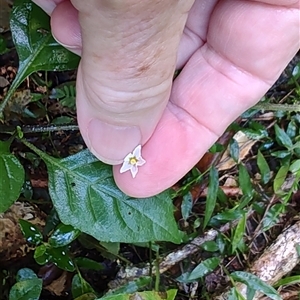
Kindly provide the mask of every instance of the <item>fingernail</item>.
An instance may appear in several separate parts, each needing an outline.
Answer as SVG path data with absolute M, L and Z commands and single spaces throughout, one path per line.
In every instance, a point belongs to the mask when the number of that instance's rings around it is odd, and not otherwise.
M 88 129 L 88 137 L 90 145 L 90 149 L 93 154 L 102 161 L 106 163 L 114 165 L 118 164 L 123 163 L 124 157 L 135 149 L 137 145 L 141 144 L 141 134 L 140 129 L 136 126 L 119 126 L 106 123 L 101 121 L 97 119 L 93 119 L 89 124 Z

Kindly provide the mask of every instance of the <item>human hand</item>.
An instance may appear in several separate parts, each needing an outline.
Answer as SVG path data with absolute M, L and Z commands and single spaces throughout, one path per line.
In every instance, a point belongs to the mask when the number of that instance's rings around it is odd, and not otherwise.
M 266 0 L 262 1 L 210 0 L 143 0 L 92 0 L 86 1 L 34 0 L 51 15 L 53 35 L 71 50 L 82 56 L 77 79 L 77 109 L 79 126 L 87 145 L 98 158 L 114 165 L 114 176 L 117 184 L 125 193 L 137 197 L 146 197 L 158 193 L 172 185 L 191 169 L 234 119 L 257 102 L 275 81 L 299 48 L 300 27 L 299 22 L 299 0 Z M 142 154 L 147 163 L 139 169 L 138 175 L 133 179 L 129 173 L 120 174 L 120 164 L 125 156 L 138 145 L 142 143 Z M 174 68 L 184 68 L 172 84 L 172 79 Z M 94 119 L 106 123 L 106 129 Z

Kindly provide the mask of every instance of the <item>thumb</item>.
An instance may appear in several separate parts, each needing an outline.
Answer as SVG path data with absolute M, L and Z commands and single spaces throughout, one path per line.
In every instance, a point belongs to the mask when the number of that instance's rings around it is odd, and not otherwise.
M 92 0 L 88 2 L 73 0 L 72 3 L 79 12 L 79 21 L 81 30 L 82 46 L 82 56 L 77 76 L 77 106 L 78 122 L 83 137 L 90 150 L 102 161 L 112 164 L 118 164 L 122 162 L 125 156 L 137 146 L 145 144 L 152 134 L 167 104 L 171 90 L 173 74 L 175 69 L 178 45 L 186 22 L 188 12 L 194 1 L 156 0 L 147 0 L 143 1 L 133 0 L 129 3 L 117 0 L 111 1 Z M 55 23 L 59 23 L 59 18 L 64 18 L 64 13 L 53 13 L 52 28 L 55 37 L 59 36 Z

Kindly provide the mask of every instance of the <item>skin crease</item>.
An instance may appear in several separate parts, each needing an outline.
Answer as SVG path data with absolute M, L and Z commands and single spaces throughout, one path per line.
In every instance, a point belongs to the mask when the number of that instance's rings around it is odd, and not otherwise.
M 197 0 L 193 1 L 153 0 L 116 0 L 62 1 L 38 0 L 34 1 L 51 14 L 53 34 L 61 43 L 82 56 L 77 79 L 77 100 L 78 118 L 81 132 L 87 144 L 98 157 L 113 164 L 115 181 L 121 190 L 134 197 L 147 197 L 158 193 L 174 184 L 192 168 L 232 121 L 258 101 L 271 86 L 298 50 L 300 37 L 299 0 L 267 0 L 263 1 L 239 0 Z M 139 168 L 136 178 L 132 178 L 130 172 L 120 174 L 120 157 L 124 157 L 135 148 L 137 139 L 134 132 L 135 126 L 141 130 L 142 155 L 147 164 Z M 108 146 L 103 151 L 105 138 L 99 139 L 96 126 L 90 126 L 92 118 L 97 118 L 110 124 Z M 172 84 L 172 76 L 175 67 L 184 69 Z M 121 125 L 134 127 L 132 139 L 129 131 L 122 130 Z

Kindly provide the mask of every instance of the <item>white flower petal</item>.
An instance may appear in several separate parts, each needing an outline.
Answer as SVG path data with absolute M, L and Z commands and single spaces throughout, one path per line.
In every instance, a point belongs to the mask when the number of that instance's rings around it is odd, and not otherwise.
M 142 159 L 144 158 L 140 156 L 138 159 L 137 165 L 140 166 L 144 165 L 146 162 L 146 160 Z
M 131 169 L 130 170 L 133 178 L 135 178 L 138 172 L 138 167 L 136 165 L 132 165 Z
M 133 151 L 133 153 L 132 153 L 134 157 L 136 157 L 138 160 L 141 156 L 141 145 L 138 145 Z
M 120 170 L 120 173 L 123 173 L 129 170 L 131 170 L 132 166 L 129 162 L 130 161 L 124 161 L 122 166 Z

